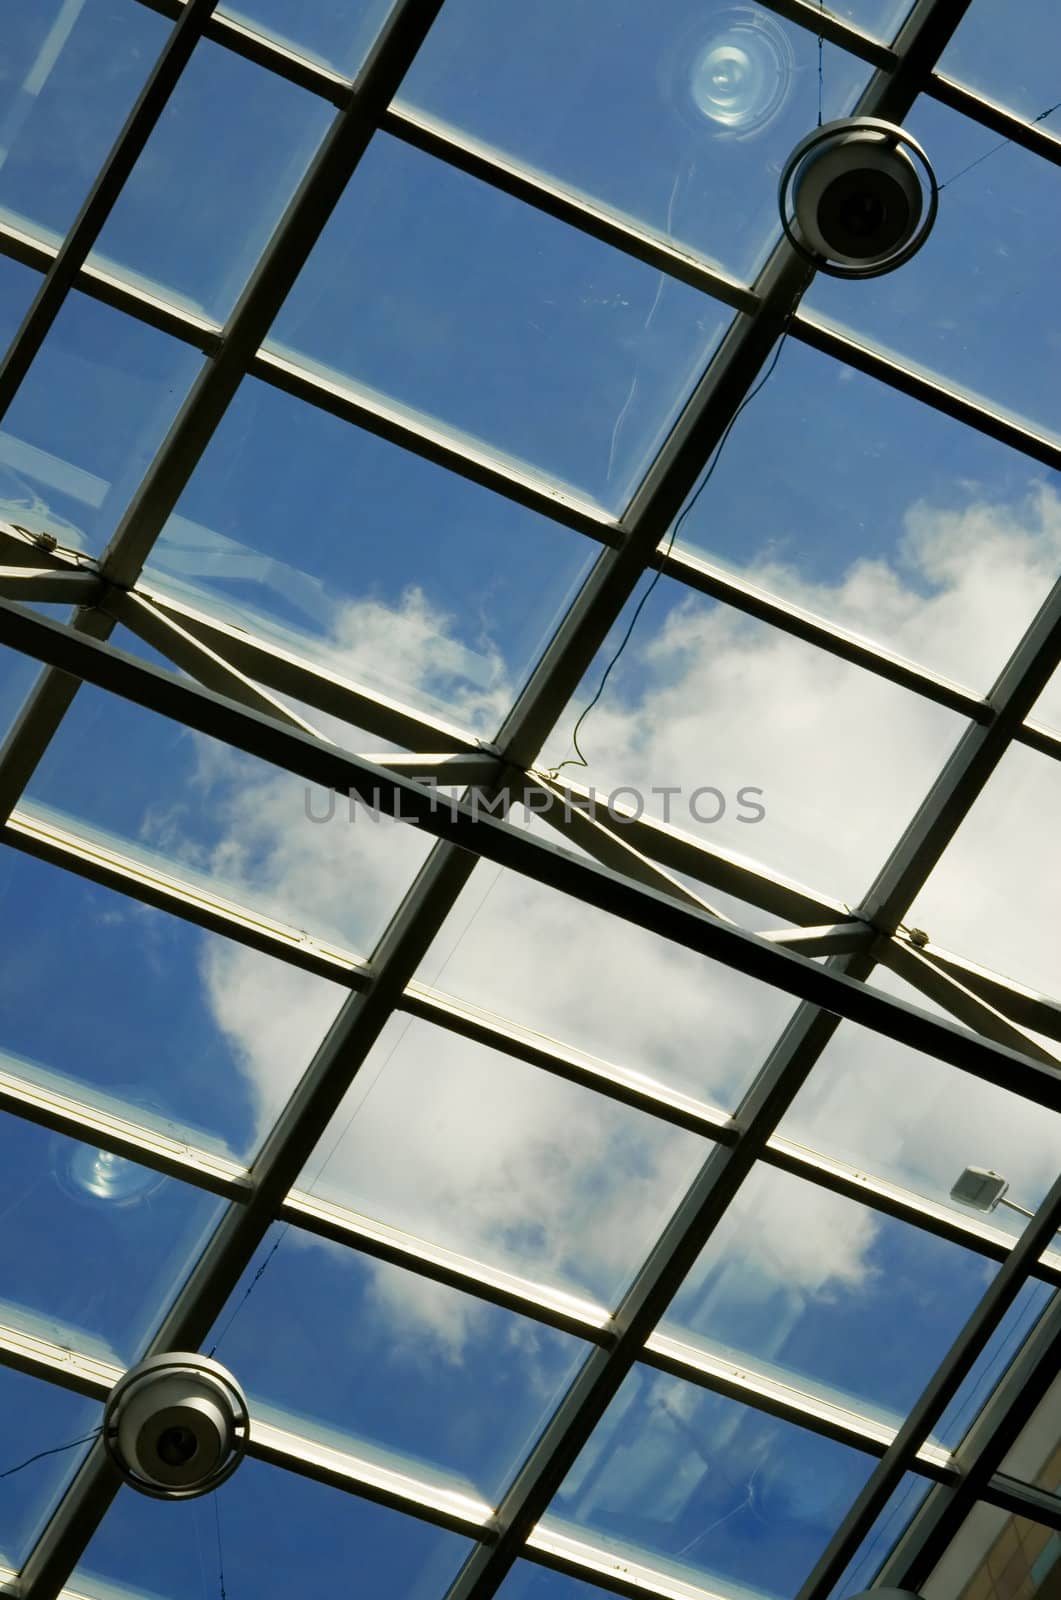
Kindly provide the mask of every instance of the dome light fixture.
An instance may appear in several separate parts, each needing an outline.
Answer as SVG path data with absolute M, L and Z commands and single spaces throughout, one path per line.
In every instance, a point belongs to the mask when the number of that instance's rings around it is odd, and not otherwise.
M 232 1475 L 245 1453 L 249 1436 L 249 1414 L 243 1390 L 222 1365 L 195 1352 L 171 1352 L 150 1357 L 128 1371 L 111 1390 L 103 1416 L 103 1440 L 108 1453 L 129 1486 L 152 1498 L 171 1500 L 190 1499 L 210 1492 Z
M 854 279 L 883 275 L 909 260 L 926 241 L 937 215 L 939 188 L 932 166 L 920 144 L 901 128 L 877 118 L 857 117 L 832 121 L 814 130 L 796 146 L 781 175 L 778 196 L 781 221 L 786 238 L 801 256 L 826 275 Z

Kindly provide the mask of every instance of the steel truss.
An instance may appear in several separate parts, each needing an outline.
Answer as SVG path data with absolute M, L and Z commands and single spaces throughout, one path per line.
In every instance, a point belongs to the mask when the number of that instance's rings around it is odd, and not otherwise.
M 1027 719 L 1061 654 L 1061 588 L 1046 603 L 987 697 L 963 688 L 758 590 L 695 556 L 660 554 L 659 544 L 783 330 L 1057 469 L 1057 443 L 836 333 L 796 307 L 807 273 L 782 245 L 752 286 L 738 284 L 652 236 L 393 103 L 440 0 L 404 0 L 352 84 L 213 11 L 207 0 L 148 0 L 178 23 L 68 239 L 58 251 L 10 228 L 0 229 L 0 249 L 46 273 L 44 283 L 0 372 L 0 412 L 14 393 L 67 293 L 76 287 L 200 348 L 207 360 L 171 431 L 98 563 L 17 529 L 0 529 L 0 638 L 47 664 L 0 756 L 5 842 L 350 987 L 350 996 L 258 1156 L 248 1169 L 0 1071 L 0 1106 L 165 1171 L 230 1201 L 217 1231 L 155 1332 L 151 1352 L 199 1343 L 277 1217 L 582 1336 L 589 1352 L 583 1368 L 497 1508 L 464 1500 L 255 1423 L 252 1454 L 471 1535 L 477 1544 L 447 1600 L 490 1600 L 517 1556 L 538 1560 L 625 1594 L 675 1594 L 670 1580 L 549 1530 L 547 1505 L 634 1363 L 676 1374 L 880 1457 L 878 1468 L 801 1591 L 800 1600 L 824 1600 L 904 1471 L 914 1469 L 941 1485 L 888 1569 L 907 1582 L 924 1575 L 975 1495 L 1037 1511 L 1036 1491 L 1001 1479 L 997 1469 L 1019 1420 L 1015 1384 L 1039 1394 L 1058 1340 L 1056 1307 L 954 1458 L 929 1443 L 931 1428 L 1027 1280 L 1061 1281 L 1061 1258 L 1048 1248 L 1061 1215 L 1060 1180 L 1015 1246 L 999 1231 L 789 1143 L 776 1127 L 844 1016 L 1048 1106 L 1061 1108 L 1057 1058 L 1029 1032 L 1061 1039 L 1058 1004 L 906 933 L 900 919 L 1012 742 L 1061 757 L 1061 738 Z M 309 373 L 261 347 L 271 321 L 373 134 L 381 128 L 732 306 L 738 314 L 666 445 L 620 520 Z M 249 372 L 563 523 L 602 547 L 593 570 L 492 745 L 338 678 L 176 601 L 141 579 L 143 564 L 243 376 Z M 968 718 L 968 730 L 862 904 L 853 910 L 648 819 L 585 818 L 535 765 L 542 745 L 638 581 L 652 567 Z M 618 1308 L 592 1306 L 388 1228 L 297 1190 L 298 1175 L 390 1015 L 401 1009 L 704 1136 L 708 1152 L 701 1172 Z M 369 960 L 333 948 L 15 807 L 82 680 L 92 682 L 322 784 L 385 795 L 439 841 Z M 1002 1269 L 904 1424 L 895 1431 L 664 1335 L 657 1324 L 747 1173 L 762 1160 L 1002 1261 Z M 426 990 L 413 975 L 479 858 L 494 860 L 798 996 L 801 1004 L 733 1117 Z M 87 263 L 89 251 L 198 37 L 209 37 L 335 103 L 338 117 L 227 324 L 218 328 Z M 933 71 L 966 5 L 919 0 L 890 47 L 822 13 L 807 0 L 771 0 L 774 9 L 869 61 L 876 70 L 858 110 L 899 120 L 925 92 L 1051 161 L 1061 160 L 1061 143 Z M 92 1448 L 17 1579 L 23 1600 L 50 1600 L 61 1591 L 116 1491 L 100 1446 Z M 0 1329 L 0 1362 L 101 1398 L 120 1374 L 82 1355 Z M 415 752 L 375 761 L 336 750 L 285 703 L 289 697 Z M 470 807 L 474 795 L 496 803 L 552 801 L 546 819 L 596 860 L 588 863 Z M 688 877 L 798 924 L 782 934 L 747 934 L 681 880 Z M 976 1034 L 871 989 L 865 979 L 883 961 Z M 114 651 L 106 641 L 120 619 L 198 682 L 190 685 Z M 11 601 L 76 601 L 72 625 L 51 624 Z M 465 802 L 442 808 L 425 782 L 467 784 Z

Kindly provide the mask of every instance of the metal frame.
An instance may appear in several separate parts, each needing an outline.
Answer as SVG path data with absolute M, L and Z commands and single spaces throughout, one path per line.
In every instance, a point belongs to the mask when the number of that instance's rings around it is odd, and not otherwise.
M 996 1472 L 1030 1394 L 1039 1393 L 1059 1338 L 1056 1305 L 952 1462 L 927 1443 L 930 1429 L 1015 1295 L 1030 1277 L 1061 1284 L 1061 1256 L 1049 1249 L 1061 1211 L 1061 1180 L 1015 1247 L 1004 1233 L 785 1141 L 776 1128 L 843 1015 L 1060 1110 L 1058 1058 L 1027 1031 L 1061 1038 L 1058 1003 L 906 934 L 900 921 L 1011 742 L 1061 758 L 1061 736 L 1026 719 L 1061 655 L 1061 587 L 1044 606 L 987 697 L 947 681 L 694 557 L 658 546 L 784 331 L 1056 469 L 1061 446 L 797 310 L 809 272 L 782 244 L 751 287 L 737 283 L 644 230 L 393 102 L 441 0 L 402 0 L 357 79 L 351 83 L 195 0 L 141 0 L 177 23 L 73 230 L 58 250 L 5 226 L 0 248 L 47 275 L 0 372 L 0 414 L 30 365 L 66 295 L 74 286 L 203 350 L 206 365 L 98 563 L 16 529 L 0 528 L 0 639 L 48 663 L 0 754 L 4 842 L 347 986 L 352 993 L 249 1170 L 6 1072 L 0 1076 L 3 1107 L 127 1155 L 230 1200 L 218 1229 L 156 1330 L 151 1353 L 199 1343 L 273 1220 L 279 1218 L 584 1337 L 588 1360 L 495 1512 L 257 1425 L 250 1453 L 469 1534 L 478 1542 L 447 1600 L 489 1600 L 519 1555 L 626 1594 L 676 1595 L 672 1579 L 567 1538 L 541 1521 L 553 1493 L 633 1364 L 653 1365 L 881 1457 L 878 1468 L 802 1589 L 799 1600 L 824 1600 L 901 1475 L 911 1467 L 941 1484 L 887 1570 L 907 1582 L 921 1579 L 976 1494 L 1035 1514 L 1036 1494 Z M 621 519 L 311 373 L 261 346 L 269 325 L 371 137 L 379 128 L 735 308 L 736 317 L 672 433 Z M 197 611 L 140 578 L 145 560 L 241 379 L 248 372 L 564 524 L 601 548 L 594 568 L 491 746 Z M 970 719 L 965 735 L 861 906 L 853 910 L 658 823 L 569 815 L 557 786 L 533 767 L 543 743 L 643 573 L 655 569 Z M 590 1306 L 342 1210 L 295 1188 L 300 1171 L 389 1017 L 400 1009 L 704 1136 L 709 1151 L 700 1174 L 617 1309 Z M 90 681 L 314 780 L 384 794 L 439 841 L 368 962 L 14 807 L 82 681 Z M 1004 1262 L 981 1304 L 898 1433 L 659 1332 L 657 1322 L 754 1163 L 767 1162 Z M 493 1018 L 415 983 L 416 968 L 479 859 L 492 859 L 796 995 L 802 1002 L 733 1117 Z M 337 119 L 224 329 L 86 263 L 93 244 L 198 38 L 210 38 L 336 104 Z M 876 67 L 858 112 L 898 120 L 924 92 L 1050 161 L 1061 162 L 1061 142 L 933 71 L 966 5 L 918 0 L 892 46 L 872 39 L 804 0 L 766 0 L 776 10 Z M 22 1600 L 48 1600 L 60 1593 L 116 1488 L 100 1444 L 92 1448 L 17 1579 Z M 0 1361 L 87 1393 L 103 1394 L 117 1378 L 86 1357 L 0 1330 Z M 411 750 L 410 756 L 375 760 L 338 751 L 285 703 L 286 695 Z M 588 863 L 506 824 L 506 805 L 525 794 L 554 796 L 546 820 L 596 859 Z M 750 934 L 719 913 L 675 872 L 803 925 L 783 933 Z M 878 961 L 892 967 L 976 1033 L 929 1016 L 865 984 Z M 106 641 L 120 620 L 203 686 L 185 683 L 117 652 Z M 499 817 L 439 806 L 424 782 L 464 783 L 497 807 Z M 79 604 L 71 624 L 50 623 L 11 601 Z

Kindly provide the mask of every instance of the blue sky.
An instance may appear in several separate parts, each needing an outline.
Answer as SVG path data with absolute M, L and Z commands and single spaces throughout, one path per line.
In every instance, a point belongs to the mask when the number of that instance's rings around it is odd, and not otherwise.
M 729 321 L 726 308 L 385 137 L 375 139 L 270 336 L 285 357 L 620 513 Z M 195 472 L 150 564 L 149 578 L 424 711 L 490 737 L 597 553 L 589 540 L 248 379 Z M 680 541 L 770 590 L 984 691 L 1036 609 L 1061 546 L 1057 483 L 1045 468 L 792 341 L 731 440 Z M 749 278 L 773 242 L 776 169 L 818 112 L 813 37 L 752 7 L 548 2 L 512 17 L 492 0 L 450 0 L 402 95 L 405 103 L 636 219 L 733 275 Z M 370 1059 L 306 1176 L 323 1194 L 559 1290 L 614 1303 L 708 1148 L 701 1141 L 427 1028 L 394 1025 Z M 753 829 L 728 816 L 706 837 L 855 901 L 963 728 L 962 720 L 666 583 L 660 583 L 586 733 L 593 782 L 760 784 L 768 818 Z M 250 1158 L 343 1000 L 343 991 L 3 849 L 2 1064 Z M 579 1341 L 292 1230 L 219 1350 L 273 1418 L 496 1498 L 585 1353 Z M 979 1257 L 766 1169 L 756 1171 L 670 1310 L 668 1330 L 888 1414 L 908 1408 L 994 1270 Z M 425 855 L 411 829 L 306 823 L 301 784 L 86 688 L 30 786 L 29 799 L 307 930 L 369 952 Z M 556 1499 L 554 1517 L 598 1541 L 621 1540 L 723 1588 L 790 1597 L 865 1477 L 870 1459 L 667 1377 L 637 1370 Z M 788 1001 L 480 866 L 424 977 L 621 1067 L 732 1108 L 784 1025 Z M 214 320 L 224 320 L 330 119 L 322 102 L 204 43 L 99 242 L 99 262 Z M 1053 170 L 1009 149 L 945 190 L 934 238 L 902 272 L 866 285 L 815 284 L 807 305 L 863 337 L 1056 432 L 1054 333 L 1043 327 L 1058 251 L 1041 226 L 1054 201 Z M 129 1204 L 91 1194 L 92 1149 L 0 1116 L 3 1320 L 132 1359 L 219 1211 L 213 1198 L 126 1170 Z M 79 294 L 71 296 L 0 431 L 0 515 L 101 553 L 200 367 L 199 353 Z M 962 1162 L 999 1159 L 1030 1204 L 1057 1170 L 1057 1127 L 1000 1092 L 843 1029 L 795 1109 L 789 1134 L 941 1201 Z M 14 19 L 0 114 L 0 206 L 16 225 L 50 238 L 67 227 L 165 35 L 166 23 L 135 0 L 87 0 L 48 70 L 40 53 L 60 7 L 41 0 Z M 466 1541 L 253 1463 L 219 1496 L 229 1593 L 330 1593 L 356 1556 L 372 1593 L 442 1594 Z M 1007 763 L 927 901 L 939 941 L 1047 988 L 1043 851 L 1058 782 L 1042 757 Z M 158 1507 L 124 1492 L 86 1555 L 80 1586 L 109 1580 L 174 1600 L 215 1594 L 212 1507 Z M 740 26 L 782 67 L 776 116 L 736 135 L 695 110 L 688 74 L 717 31 Z M 991 0 L 976 0 L 950 54 L 953 70 L 1031 115 L 1049 101 L 1046 7 L 1025 54 Z M 347 71 L 362 59 L 381 7 L 257 0 L 240 13 Z M 11 1460 L 93 1426 L 92 1406 L 0 1370 Z M 17 1562 L 74 1462 L 58 1457 L 0 1485 L 0 1551 Z M 910 116 L 944 179 L 991 146 L 993 136 L 932 105 Z M 942 1430 L 954 1439 L 1040 1301 L 1029 1291 Z M 504 1600 L 589 1600 L 583 1585 L 521 1566 L 504 1586 Z M 13 334 L 39 279 L 0 257 L 0 339 Z M 849 109 L 867 69 L 825 48 L 825 115 Z M 29 663 L 0 654 L 0 720 L 6 728 L 34 677 Z M 998 837 L 1006 867 L 970 896 L 968 862 Z M 891 0 L 839 8 L 871 31 L 895 23 Z M 612 634 L 574 703 L 596 686 Z M 568 753 L 569 715 L 545 755 Z

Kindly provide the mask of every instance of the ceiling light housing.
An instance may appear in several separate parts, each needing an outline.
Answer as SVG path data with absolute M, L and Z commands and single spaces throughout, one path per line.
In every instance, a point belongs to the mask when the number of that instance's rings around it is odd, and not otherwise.
M 245 1396 L 233 1376 L 220 1364 L 197 1353 L 177 1352 L 152 1356 L 127 1372 L 110 1393 L 104 1413 L 103 1443 L 127 1484 L 153 1498 L 174 1500 L 194 1498 L 214 1490 L 234 1472 L 245 1452 L 249 1434 L 249 1416 Z
M 785 235 L 794 248 L 820 272 L 842 278 L 869 278 L 889 272 L 910 259 L 929 237 L 938 209 L 938 183 L 922 146 L 901 128 L 879 119 L 865 117 L 836 120 L 814 130 L 794 149 L 782 173 L 779 188 L 779 210 Z

